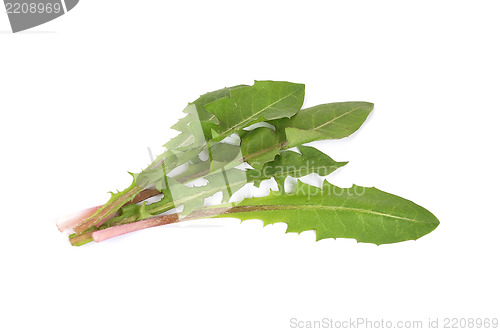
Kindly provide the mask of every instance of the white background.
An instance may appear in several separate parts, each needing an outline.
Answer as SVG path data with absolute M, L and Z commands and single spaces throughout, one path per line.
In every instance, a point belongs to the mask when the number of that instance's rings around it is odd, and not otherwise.
M 414 320 L 499 317 L 499 180 L 498 169 L 500 65 L 498 1 L 240 1 L 168 1 L 82 0 L 71 12 L 56 20 L 20 34 L 11 34 L 6 14 L 0 14 L 0 70 L 1 152 L 0 331 L 290 331 L 290 318 L 304 320 L 366 318 L 374 320 Z M 350 240 L 314 240 L 314 233 L 284 234 L 285 224 L 263 227 L 261 221 L 247 221 L 240 225 L 236 220 L 201 221 L 150 229 L 101 243 L 73 248 L 53 224 L 58 216 L 106 201 L 109 190 L 122 189 L 130 183 L 129 171 L 138 171 L 149 163 L 147 146 L 157 153 L 174 132 L 168 129 L 181 115 L 183 107 L 203 93 L 235 84 L 252 84 L 254 79 L 286 80 L 306 84 L 306 107 L 326 102 L 359 100 L 375 102 L 375 110 L 360 131 L 346 140 L 316 145 L 335 159 L 351 163 L 328 179 L 335 184 L 373 186 L 408 198 L 432 211 L 442 223 L 435 231 L 419 240 L 379 247 Z

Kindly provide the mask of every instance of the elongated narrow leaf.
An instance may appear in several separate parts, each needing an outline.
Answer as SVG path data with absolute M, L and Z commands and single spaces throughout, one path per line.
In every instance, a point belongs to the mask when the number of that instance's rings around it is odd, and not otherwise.
M 379 244 L 393 243 L 409 240 L 415 240 L 427 234 L 436 228 L 439 223 L 438 219 L 431 213 L 422 207 L 408 200 L 376 189 L 356 186 L 346 189 L 340 188 L 325 182 L 322 190 L 318 188 L 310 186 L 299 181 L 297 191 L 292 194 L 273 192 L 268 196 L 259 198 L 250 198 L 244 200 L 231 209 L 215 217 L 235 217 L 242 220 L 255 219 L 263 220 L 264 225 L 283 222 L 288 225 L 287 232 L 301 232 L 309 230 L 316 230 L 316 240 L 328 238 L 353 238 L 360 242 Z
M 220 126 L 215 131 L 218 133 L 220 140 L 254 123 L 261 121 L 285 118 L 289 118 L 298 112 L 303 104 L 305 89 L 304 85 L 286 82 L 262 81 L 256 81 L 253 86 L 241 87 L 230 91 L 230 97 L 222 98 L 210 103 L 205 106 L 207 110 L 215 115 L 220 120 Z
M 333 139 L 339 139 L 349 136 L 359 128 L 373 109 L 374 104 L 366 102 L 340 102 L 320 105 L 301 110 L 296 115 L 289 119 L 282 119 L 271 122 L 277 129 L 286 133 L 287 147 L 292 147 L 318 140 Z

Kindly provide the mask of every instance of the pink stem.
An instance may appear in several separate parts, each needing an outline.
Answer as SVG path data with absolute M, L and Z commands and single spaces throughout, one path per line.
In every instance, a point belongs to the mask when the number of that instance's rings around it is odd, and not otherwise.
M 158 226 L 163 225 L 174 223 L 179 221 L 177 214 L 168 215 L 147 219 L 128 224 L 116 226 L 101 230 L 93 232 L 92 237 L 95 242 L 99 242 L 121 235 L 144 229 Z
M 84 220 L 88 218 L 93 215 L 96 211 L 102 207 L 102 206 L 91 207 L 74 213 L 61 218 L 56 221 L 56 224 L 60 232 L 71 229 L 77 225 Z M 100 222 L 95 227 L 100 227 L 103 223 L 117 215 L 117 213 L 113 213 L 105 218 Z
M 78 225 L 81 222 L 90 217 L 98 210 L 102 207 L 102 205 L 94 207 L 89 208 L 71 214 L 61 218 L 56 221 L 56 225 L 61 232 L 65 230 L 71 229 Z M 155 189 L 145 189 L 135 197 L 132 201 L 125 204 L 125 205 L 138 203 L 144 200 L 157 195 L 161 192 Z M 97 227 L 101 226 L 108 220 L 117 216 L 119 214 L 116 212 L 111 214 L 105 218 L 95 225 Z
M 89 208 L 79 211 L 58 219 L 56 222 L 56 224 L 58 228 L 61 232 L 68 229 L 71 229 L 77 225 L 83 220 L 89 217 L 95 213 L 102 206 L 97 206 Z

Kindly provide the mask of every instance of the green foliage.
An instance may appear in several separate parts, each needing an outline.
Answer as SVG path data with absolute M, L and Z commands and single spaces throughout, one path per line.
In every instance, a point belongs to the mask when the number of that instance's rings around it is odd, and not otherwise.
M 150 218 L 182 206 L 181 218 L 206 213 L 215 217 L 232 216 L 243 220 L 255 218 L 262 219 L 264 223 L 287 222 L 290 233 L 316 229 L 317 239 L 344 237 L 377 244 L 390 243 L 419 238 L 436 228 L 439 222 L 430 212 L 409 201 L 373 188 L 354 187 L 342 189 L 325 182 L 322 190 L 299 182 L 295 192 L 285 194 L 284 185 L 286 177 L 297 178 L 314 173 L 325 177 L 348 162 L 338 162 L 315 148 L 302 145 L 319 140 L 344 138 L 358 130 L 373 109 L 373 104 L 365 102 L 348 102 L 324 104 L 300 110 L 304 100 L 304 85 L 286 82 L 256 81 L 252 87 L 242 85 L 219 90 L 202 95 L 184 109 L 185 116 L 172 126 L 179 134 L 164 145 L 166 150 L 141 172 L 133 174 L 134 180 L 129 188 L 116 194 L 98 211 L 75 228 L 77 234 L 72 236 L 72 242 L 76 245 L 87 243 L 91 232 Z M 263 180 L 275 179 L 280 190 L 262 198 L 248 198 L 233 206 L 228 203 L 235 193 L 248 183 L 259 187 Z M 130 204 L 145 188 L 156 188 L 163 196 L 153 203 Z M 206 208 L 207 199 L 221 192 L 223 197 L 219 206 Z M 116 212 L 117 216 L 102 223 L 103 219 Z M 299 152 L 288 150 L 295 146 Z M 251 168 L 243 168 L 246 162 Z

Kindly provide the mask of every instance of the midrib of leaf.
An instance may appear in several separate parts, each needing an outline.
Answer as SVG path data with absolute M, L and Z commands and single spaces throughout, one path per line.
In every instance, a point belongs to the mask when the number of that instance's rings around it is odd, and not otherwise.
M 305 209 L 318 211 L 319 210 L 326 210 L 335 211 L 339 210 L 356 212 L 365 214 L 381 216 L 391 218 L 408 221 L 420 223 L 426 223 L 425 221 L 398 216 L 380 212 L 369 210 L 357 208 L 352 208 L 341 206 L 310 205 L 297 205 L 279 204 L 274 205 L 233 206 L 231 209 L 221 213 L 221 212 L 216 214 L 225 214 L 242 213 L 260 211 L 288 210 L 303 210 Z M 231 204 L 222 204 L 214 207 L 214 209 L 231 207 Z M 208 212 L 212 207 L 203 210 Z
M 194 136 L 195 135 L 191 134 L 186 138 L 186 140 L 180 144 L 179 143 L 179 147 L 184 147 L 186 143 L 190 141 L 190 140 L 194 138 Z
M 247 155 L 243 157 L 243 161 L 245 161 L 252 158 L 257 157 L 268 152 L 273 150 L 286 144 L 286 141 L 282 142 L 281 142 L 273 146 L 266 148 Z
M 349 114 L 353 112 L 362 107 L 363 106 L 358 106 L 349 111 L 342 114 L 337 117 L 334 118 L 322 124 L 321 125 L 314 128 L 311 130 L 317 130 L 325 126 L 334 122 L 340 118 Z
M 251 116 L 236 124 L 226 130 L 219 135 L 221 136 L 226 135 L 230 132 L 234 130 L 244 124 L 248 122 L 248 121 L 257 117 L 262 113 L 276 104 L 284 99 L 289 97 L 295 93 L 296 92 L 292 92 L 287 95 L 283 97 L 268 105 Z

